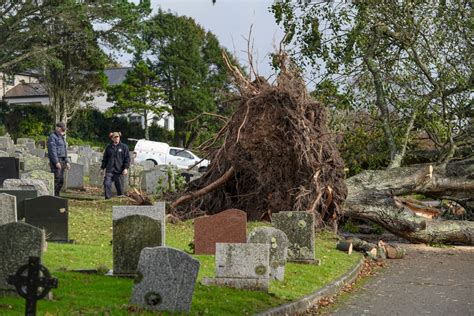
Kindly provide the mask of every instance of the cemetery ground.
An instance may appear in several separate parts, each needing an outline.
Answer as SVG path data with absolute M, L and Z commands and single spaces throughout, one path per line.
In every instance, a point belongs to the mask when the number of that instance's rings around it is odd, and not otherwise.
M 142 314 L 152 314 L 128 305 L 133 285 L 133 279 L 103 276 L 112 266 L 112 205 L 128 204 L 128 198 L 116 198 L 106 201 L 100 199 L 69 199 L 69 237 L 75 242 L 71 244 L 49 242 L 43 256 L 42 262 L 59 281 L 59 287 L 53 291 L 53 299 L 38 301 L 38 315 L 67 315 L 82 314 L 126 315 L 131 313 Z M 326 232 L 316 236 L 316 258 L 321 260 L 321 265 L 286 263 L 285 281 L 280 282 L 274 281 L 270 282 L 269 292 L 239 290 L 230 288 L 201 285 L 199 281 L 205 277 L 213 277 L 215 273 L 214 255 L 193 255 L 201 264 L 192 303 L 190 314 L 231 315 L 239 315 L 252 314 L 296 300 L 325 286 L 349 271 L 361 260 L 361 254 L 355 252 L 350 255 L 335 249 L 336 237 Z M 166 224 L 166 245 L 192 254 L 193 226 L 192 221 Z M 0 315 L 18 315 L 24 312 L 24 299 L 17 297 L 1 297 L 0 302 Z M 247 232 L 258 226 L 271 224 L 266 222 L 250 222 L 247 226 Z M 74 270 L 89 270 L 96 273 L 73 272 Z

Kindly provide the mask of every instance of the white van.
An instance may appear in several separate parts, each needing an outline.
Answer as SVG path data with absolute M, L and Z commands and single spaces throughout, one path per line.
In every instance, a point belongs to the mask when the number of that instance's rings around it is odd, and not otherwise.
M 169 146 L 167 143 L 151 141 L 143 139 L 137 141 L 134 149 L 135 155 L 135 162 L 139 162 L 148 160 L 153 162 L 157 165 L 170 164 L 177 167 L 177 168 L 184 169 L 194 166 L 196 166 L 200 172 L 205 171 L 209 164 L 209 160 L 203 159 L 203 160 L 190 151 L 183 148 Z

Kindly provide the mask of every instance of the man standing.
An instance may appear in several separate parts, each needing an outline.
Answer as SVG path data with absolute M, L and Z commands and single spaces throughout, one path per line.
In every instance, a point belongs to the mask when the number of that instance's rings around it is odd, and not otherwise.
M 118 196 L 123 195 L 123 186 L 122 175 L 127 175 L 130 164 L 130 156 L 128 146 L 120 142 L 121 132 L 114 132 L 109 134 L 112 141 L 112 143 L 107 146 L 104 152 L 101 168 L 101 175 L 105 170 L 104 186 L 105 199 L 110 199 L 112 195 L 112 182 L 114 182 Z
M 49 137 L 47 143 L 49 161 L 50 161 L 51 172 L 54 173 L 54 192 L 55 196 L 59 196 L 64 182 L 64 175 L 65 169 L 69 169 L 70 165 L 67 156 L 67 144 L 64 138 L 67 129 L 63 122 L 58 122 L 56 125 L 55 130 Z

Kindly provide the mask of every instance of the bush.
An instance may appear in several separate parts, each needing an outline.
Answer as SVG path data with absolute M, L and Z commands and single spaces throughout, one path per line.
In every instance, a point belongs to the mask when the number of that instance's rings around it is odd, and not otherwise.
M 40 105 L 11 105 L 6 107 L 8 107 L 10 111 L 2 111 L 7 132 L 15 139 L 22 137 L 32 137 L 32 138 L 45 136 L 49 134 L 53 127 L 53 119 L 47 107 Z

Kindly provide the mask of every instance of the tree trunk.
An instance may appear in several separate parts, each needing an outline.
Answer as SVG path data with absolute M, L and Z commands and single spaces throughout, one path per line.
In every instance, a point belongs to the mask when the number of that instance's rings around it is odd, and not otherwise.
M 419 165 L 408 167 L 391 169 L 380 171 L 367 171 L 350 178 L 346 182 L 348 189 L 348 195 L 344 210 L 345 216 L 369 220 L 378 224 L 395 234 L 413 242 L 430 243 L 460 243 L 470 245 L 474 245 L 474 222 L 436 219 L 429 219 L 418 216 L 409 209 L 396 203 L 396 196 L 419 193 L 429 197 L 453 200 L 465 207 L 467 212 L 472 212 L 472 207 L 474 200 L 474 180 L 472 176 L 472 171 L 474 167 L 474 158 L 467 160 L 448 164 L 445 168 L 434 167 L 430 165 Z

